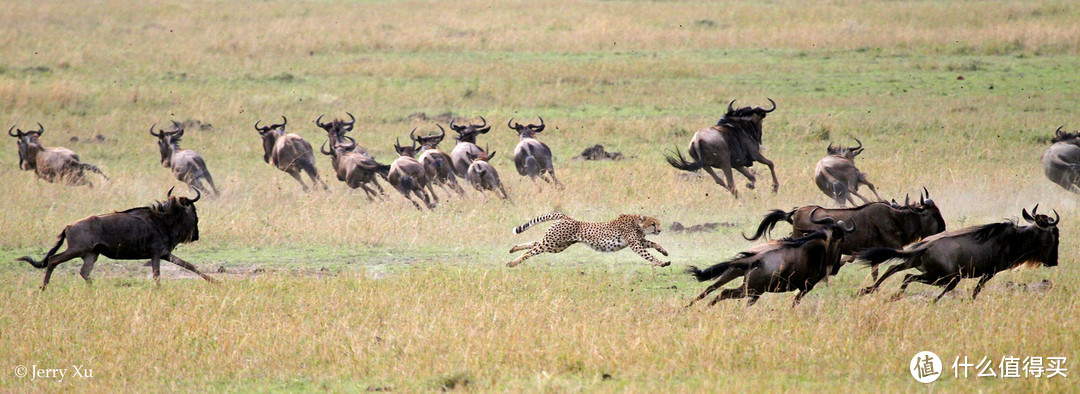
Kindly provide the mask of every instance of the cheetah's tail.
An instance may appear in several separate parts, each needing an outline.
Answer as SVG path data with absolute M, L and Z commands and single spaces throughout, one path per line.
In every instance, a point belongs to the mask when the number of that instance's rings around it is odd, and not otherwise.
M 538 217 L 533 219 L 528 222 L 517 227 L 513 230 L 514 234 L 519 234 L 536 224 L 552 220 L 571 219 L 566 215 L 559 212 L 553 212 Z

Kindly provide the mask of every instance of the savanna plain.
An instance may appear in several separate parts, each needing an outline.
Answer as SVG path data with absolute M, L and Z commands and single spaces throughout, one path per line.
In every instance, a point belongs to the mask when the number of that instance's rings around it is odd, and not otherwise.
M 1077 384 L 1080 216 L 1075 196 L 1046 180 L 1038 161 L 1057 126 L 1080 130 L 1080 4 L 1067 1 L 737 1 L 733 2 L 567 1 L 200 1 L 17 1 L 0 1 L 0 124 L 34 130 L 42 122 L 44 146 L 68 146 L 111 177 L 89 188 L 47 183 L 19 169 L 15 141 L 9 138 L 0 154 L 0 391 L 476 390 L 485 391 L 1076 391 Z M 1019 217 L 1021 208 L 1060 212 L 1060 266 L 999 273 L 972 303 L 970 280 L 935 305 L 928 299 L 940 289 L 915 283 L 900 301 L 887 302 L 899 279 L 891 279 L 875 295 L 855 298 L 856 289 L 869 284 L 869 270 L 851 264 L 792 309 L 792 293 L 767 295 L 751 309 L 742 300 L 683 307 L 705 287 L 683 272 L 688 265 L 710 266 L 754 245 L 744 239 L 767 210 L 831 202 L 812 184 L 813 167 L 829 143 L 851 145 L 856 137 L 865 144 L 857 163 L 886 199 L 915 196 L 925 185 L 952 229 Z M 477 140 L 497 153 L 493 161 L 510 193 L 510 203 L 468 189 L 463 198 L 439 192 L 438 207 L 420 212 L 390 189 L 390 201 L 372 203 L 334 178 L 328 158 L 316 152 L 318 167 L 331 190 L 304 193 L 292 178 L 266 164 L 254 123 L 289 118 L 288 129 L 318 146 L 327 138 L 312 120 L 345 117 L 347 110 L 358 118 L 352 136 L 381 162 L 393 161 L 395 139 L 437 131 L 436 122 L 489 120 L 493 129 Z M 140 261 L 98 260 L 91 286 L 78 277 L 78 259 L 60 266 L 46 292 L 38 290 L 43 273 L 14 258 L 43 255 L 66 223 L 163 199 L 169 187 L 188 193 L 161 164 L 150 124 L 191 123 L 181 146 L 201 152 L 223 194 L 198 201 L 201 239 L 174 251 L 223 283 L 214 286 L 167 264 L 158 286 Z M 685 147 L 694 131 L 714 124 L 731 98 L 739 105 L 766 105 L 770 97 L 779 107 L 764 120 L 764 154 L 775 162 L 781 188 L 772 194 L 767 169 L 757 164 L 758 187 L 750 191 L 737 173 L 738 200 L 703 175 L 678 172 L 663 160 L 664 151 Z M 664 226 L 720 223 L 713 231 L 667 232 L 649 237 L 670 251 L 671 266 L 656 269 L 628 250 L 603 255 L 580 245 L 507 269 L 510 246 L 541 238 L 547 224 L 515 236 L 512 228 L 553 209 L 586 221 L 607 221 L 624 212 L 656 216 Z M 552 148 L 563 191 L 516 175 L 511 157 L 517 137 L 506 121 L 536 122 L 539 115 L 548 125 L 540 138 Z M 1017 378 L 953 377 L 954 358 L 1001 360 L 1006 356 L 1068 357 L 1069 377 Z M 942 356 L 945 374 L 931 386 L 917 383 L 908 370 L 912 356 L 926 349 Z M 580 161 L 571 158 L 595 143 L 626 156 L 620 161 Z M 65 380 L 15 376 L 19 366 L 68 369 Z M 1006 283 L 1054 282 L 1049 291 L 1025 291 Z M 72 377 L 72 366 L 93 370 L 90 378 Z

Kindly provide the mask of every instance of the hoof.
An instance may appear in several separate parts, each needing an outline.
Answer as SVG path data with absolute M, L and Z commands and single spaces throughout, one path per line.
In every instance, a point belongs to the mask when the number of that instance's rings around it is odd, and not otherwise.
M 747 183 L 746 186 L 747 188 L 752 190 L 753 188 L 754 190 L 755 186 L 753 183 Z

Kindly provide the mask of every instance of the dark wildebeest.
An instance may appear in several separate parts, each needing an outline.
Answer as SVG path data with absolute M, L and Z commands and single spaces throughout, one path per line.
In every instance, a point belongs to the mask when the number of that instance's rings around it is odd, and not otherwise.
M 962 278 L 980 278 L 971 295 L 974 300 L 986 282 L 998 272 L 1018 267 L 1025 264 L 1035 266 L 1040 264 L 1050 267 L 1058 265 L 1059 232 L 1057 226 L 1059 218 L 1055 210 L 1055 218 L 1037 214 L 1037 204 L 1030 215 L 1024 208 L 1022 212 L 1023 218 L 1032 225 L 1021 226 L 1014 222 L 1008 221 L 976 226 L 932 236 L 904 250 L 888 248 L 876 248 L 859 253 L 858 258 L 871 266 L 877 266 L 889 260 L 898 259 L 904 260 L 892 266 L 872 285 L 859 291 L 859 295 L 871 294 L 892 274 L 916 267 L 922 274 L 907 274 L 903 280 L 898 292 L 892 296 L 892 300 L 899 299 L 910 283 L 915 282 L 945 287 L 943 291 L 935 298 L 934 302 L 956 287 Z
M 436 124 L 441 131 L 441 135 L 415 137 L 415 127 L 410 134 L 410 139 L 419 144 L 419 150 L 420 154 L 418 159 L 424 166 L 427 172 L 429 180 L 443 188 L 448 189 L 461 195 L 465 194 L 463 188 L 458 184 L 452 163 L 451 157 L 447 154 L 437 149 L 437 145 L 443 140 L 446 134 L 444 129 L 441 125 Z
M 352 189 L 361 188 L 364 192 L 369 201 L 374 201 L 374 197 L 382 198 L 386 196 L 383 189 L 377 180 L 376 173 L 386 180 L 391 166 L 378 163 L 371 157 L 353 151 L 354 142 L 351 137 L 344 137 L 349 141 L 344 144 L 332 144 L 331 150 L 326 150 L 326 142 L 321 146 L 320 151 L 325 155 L 331 156 L 331 163 L 338 180 L 345 182 Z M 378 190 L 378 194 L 366 184 L 373 183 Z
M 411 146 L 401 146 L 398 139 L 394 147 L 399 156 L 390 166 L 389 173 L 387 177 L 388 182 L 411 202 L 418 209 L 422 209 L 419 204 L 412 199 L 410 195 L 414 194 L 425 203 L 429 209 L 434 209 L 438 200 L 430 183 L 425 166 L 414 158 L 417 148 L 415 140 Z M 426 189 L 430 190 L 430 197 Z
M 457 143 L 450 154 L 453 164 L 455 174 L 461 177 L 465 177 L 472 160 L 471 157 L 475 157 L 483 152 L 476 144 L 476 139 L 479 134 L 484 134 L 488 132 L 490 128 L 485 119 L 481 116 L 483 123 L 479 125 L 471 124 L 464 126 L 455 125 L 453 119 L 450 124 L 451 129 L 457 132 L 459 136 L 455 137 Z
M 283 122 L 279 124 L 273 124 L 263 127 L 259 126 L 260 121 L 256 121 L 255 128 L 262 139 L 264 151 L 264 161 L 287 173 L 300 183 L 304 191 L 309 191 L 308 187 L 301 179 L 300 172 L 305 170 L 314 185 L 317 183 L 322 184 L 324 190 L 328 189 L 326 183 L 319 177 L 311 145 L 299 135 L 285 132 L 285 127 L 288 120 L 282 115 Z
M 830 217 L 847 222 L 855 221 L 861 224 L 856 232 L 846 235 L 839 245 L 841 253 L 848 256 L 844 259 L 844 263 L 853 261 L 855 253 L 867 249 L 879 247 L 900 248 L 929 236 L 946 231 L 946 224 L 935 202 L 929 198 L 929 192 L 924 188 L 925 196 L 921 194 L 919 203 L 900 206 L 882 202 L 875 202 L 852 208 L 826 209 L 816 205 L 803 206 L 787 212 L 780 210 L 770 211 L 763 219 L 752 237 L 743 237 L 749 240 L 755 240 L 770 232 L 781 220 L 792 224 L 791 238 L 800 238 L 824 227 L 811 221 L 810 212 L 819 209 L 818 216 Z M 876 281 L 879 272 L 874 268 L 871 275 Z M 831 275 L 837 274 L 841 265 L 837 265 Z
M 846 234 L 855 231 L 857 222 L 853 220 L 847 229 L 843 221 L 830 218 L 815 219 L 811 210 L 811 221 L 824 226 L 805 236 L 797 238 L 786 238 L 758 246 L 741 253 L 732 259 L 701 270 L 692 266 L 687 270 L 699 281 L 720 278 L 686 306 L 690 307 L 694 302 L 702 299 L 725 284 L 739 277 L 744 277 L 744 283 L 738 287 L 724 290 L 710 302 L 710 306 L 724 299 L 749 297 L 747 307 L 752 305 L 766 292 L 786 292 L 799 290 L 793 301 L 793 308 L 820 281 L 828 276 L 840 263 L 841 252 L 839 246 Z
M 481 151 L 478 156 L 470 156 L 472 162 L 469 167 L 467 173 L 467 178 L 471 185 L 482 194 L 486 190 L 490 190 L 505 200 L 509 200 L 508 194 L 501 183 L 498 173 L 488 161 L 495 155 L 496 151 L 489 151 L 485 150 L 487 152 Z
M 179 148 L 179 144 L 184 133 L 184 127 L 173 120 L 174 130 L 170 131 L 159 130 L 154 132 L 155 124 L 150 127 L 150 135 L 157 137 L 161 156 L 161 162 L 164 167 L 170 168 L 176 178 L 194 188 L 206 191 L 202 183 L 203 179 L 209 185 L 213 195 L 217 196 L 219 193 L 208 170 L 205 162 L 200 154 L 192 150 Z
M 853 148 L 841 146 L 835 149 L 831 143 L 827 148 L 827 156 L 823 158 L 815 165 L 815 181 L 820 190 L 835 201 L 838 206 L 843 207 L 849 202 L 854 206 L 856 202 L 851 196 L 853 195 L 862 199 L 864 203 L 870 203 L 868 199 L 858 193 L 859 184 L 866 184 L 874 194 L 878 201 L 882 200 L 873 184 L 868 181 L 865 175 L 856 168 L 854 161 L 855 157 L 863 151 L 863 144 L 856 138 L 858 146 Z
M 735 100 L 729 102 L 727 111 L 716 125 L 696 132 L 690 142 L 688 152 L 693 161 L 688 162 L 676 148 L 675 155 L 664 155 L 669 164 L 678 169 L 686 171 L 696 171 L 703 168 L 713 179 L 716 183 L 726 188 L 737 198 L 738 194 L 734 184 L 732 169 L 742 173 L 749 181 L 747 187 L 752 190 L 755 186 L 756 178 L 748 169 L 755 161 L 765 164 L 771 172 L 774 192 L 779 189 L 773 163 L 761 154 L 762 136 L 762 123 L 767 114 L 776 110 L 776 104 L 773 100 L 767 99 L 773 104 L 771 109 L 744 107 L 736 110 L 732 106 Z M 726 178 L 726 183 L 712 169 L 721 168 Z
M 331 142 L 331 147 L 345 143 L 347 133 L 353 130 L 356 119 L 351 113 L 345 112 L 350 117 L 350 121 L 346 121 L 339 119 L 335 119 L 329 123 L 321 123 L 322 114 L 315 120 L 316 125 L 326 131 Z M 353 151 L 371 157 L 364 148 L 357 144 L 353 143 L 351 146 Z
M 544 143 L 536 139 L 536 135 L 546 128 L 541 116 L 539 125 L 532 124 L 524 125 L 514 122 L 512 126 L 513 117 L 508 121 L 507 126 L 517 132 L 520 140 L 514 150 L 514 161 L 519 174 L 534 179 L 538 177 L 549 183 L 554 183 L 557 187 L 562 185 L 555 176 L 553 168 L 553 156 L 548 146 Z M 546 175 L 550 175 L 550 181 Z
M 39 130 L 23 131 L 13 125 L 8 132 L 10 136 L 17 138 L 17 142 L 19 158 L 19 169 L 27 171 L 33 170 L 38 177 L 49 182 L 55 182 L 59 181 L 73 185 L 85 185 L 94 186 L 85 177 L 84 171 L 96 172 L 106 180 L 108 179 L 97 166 L 81 162 L 77 154 L 72 150 L 61 147 L 54 147 L 44 148 L 38 140 L 44 131 L 43 126 L 38 122 Z
M 1057 129 L 1053 138 L 1051 147 L 1044 152 L 1041 159 L 1045 175 L 1053 182 L 1065 189 L 1075 193 L 1080 193 L 1080 132 L 1068 133 L 1062 131 L 1063 126 Z
M 172 196 L 170 188 L 166 201 L 114 213 L 91 216 L 68 225 L 59 235 L 59 240 L 41 261 L 36 261 L 29 256 L 18 258 L 37 268 L 46 270 L 41 290 L 45 289 L 55 268 L 60 264 L 80 256 L 84 261 L 79 273 L 85 281 L 90 282 L 90 274 L 99 255 L 118 260 L 134 260 L 149 259 L 155 281 L 160 279 L 160 260 L 164 259 L 193 272 L 210 282 L 215 282 L 212 278 L 198 271 L 196 267 L 171 253 L 178 244 L 198 241 L 198 219 L 194 203 L 198 201 L 201 195 L 197 188 L 195 199 Z M 57 255 L 57 250 L 67 240 L 67 249 Z

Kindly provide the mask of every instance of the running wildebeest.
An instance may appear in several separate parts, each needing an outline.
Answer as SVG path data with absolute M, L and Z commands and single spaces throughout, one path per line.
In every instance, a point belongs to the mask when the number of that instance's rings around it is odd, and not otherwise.
M 361 188 L 364 192 L 369 201 L 375 201 L 373 197 L 384 198 L 386 194 L 376 178 L 376 173 L 386 181 L 391 166 L 376 162 L 373 158 L 353 151 L 354 142 L 351 137 L 346 137 L 348 144 L 337 144 L 332 142 L 332 148 L 328 152 L 325 141 L 320 149 L 321 153 L 331 156 L 331 163 L 338 180 L 345 182 L 352 189 Z M 378 194 L 366 184 L 373 183 L 378 190 Z
M 452 130 L 456 131 L 459 135 L 454 138 L 458 141 L 450 154 L 453 164 L 455 174 L 460 177 L 465 177 L 472 160 L 471 157 L 475 157 L 483 152 L 476 144 L 476 139 L 479 134 L 486 134 L 491 128 L 483 117 L 479 116 L 483 123 L 479 125 L 471 124 L 464 126 L 455 125 L 452 119 L 450 125 Z
M 855 232 L 857 223 L 853 220 L 847 229 L 843 221 L 827 217 L 819 219 L 814 219 L 814 211 L 810 212 L 811 221 L 824 227 L 800 238 L 786 238 L 751 248 L 732 259 L 701 270 L 691 265 L 688 270 L 699 282 L 720 278 L 686 306 L 690 307 L 694 302 L 702 299 L 725 284 L 739 277 L 744 277 L 744 283 L 738 287 L 724 290 L 710 302 L 710 306 L 724 299 L 749 297 L 747 307 L 753 305 L 761 295 L 767 292 L 786 292 L 799 290 L 793 301 L 793 308 L 820 281 L 828 276 L 840 263 L 840 244 L 847 233 Z
M 99 255 L 118 260 L 133 260 L 150 259 L 154 280 L 158 282 L 160 274 L 160 260 L 164 259 L 193 272 L 208 281 L 215 282 L 212 278 L 198 271 L 196 267 L 174 255 L 172 251 L 178 244 L 198 241 L 198 219 L 195 204 L 202 195 L 197 188 L 195 199 L 172 196 L 171 188 L 165 201 L 146 206 L 108 214 L 91 216 L 67 225 L 59 235 L 59 240 L 40 262 L 27 255 L 16 260 L 26 262 L 37 268 L 46 270 L 41 290 L 45 290 L 54 269 L 60 264 L 78 257 L 84 261 L 79 273 L 86 282 L 91 282 L 90 274 Z M 67 240 L 67 250 L 57 254 L 57 250 Z
M 415 140 L 411 146 L 400 146 L 400 140 L 397 140 L 394 147 L 399 156 L 391 165 L 387 178 L 388 182 L 411 202 L 418 210 L 422 209 L 419 204 L 412 199 L 410 195 L 414 194 L 425 203 L 428 209 L 433 209 L 438 201 L 430 182 L 425 167 L 414 158 L 417 148 Z M 430 190 L 430 198 L 428 192 Z
M 870 203 L 868 199 L 858 193 L 859 184 L 865 184 L 874 194 L 878 201 L 882 200 L 874 185 L 868 181 L 865 175 L 856 168 L 854 161 L 855 157 L 863 151 L 863 144 L 856 138 L 858 146 L 853 148 L 841 146 L 835 149 L 831 143 L 827 148 L 827 156 L 823 158 L 815 165 L 815 182 L 821 191 L 834 200 L 838 206 L 844 207 L 849 201 L 853 207 L 857 203 L 851 196 L 853 195 L 862 199 L 864 203 Z
M 311 145 L 299 135 L 285 132 L 285 127 L 288 119 L 282 116 L 283 122 L 279 124 L 272 124 L 268 126 L 260 127 L 260 121 L 256 121 L 255 128 L 262 139 L 264 151 L 264 161 L 272 164 L 278 169 L 287 173 L 299 182 L 305 192 L 309 190 L 308 186 L 301 179 L 300 172 L 305 171 L 310 178 L 313 186 L 317 183 L 322 184 L 324 190 L 328 189 L 326 183 L 319 177 Z
M 1063 125 L 1055 131 L 1051 146 L 1043 153 L 1041 160 L 1045 175 L 1054 183 L 1071 192 L 1080 193 L 1080 132 L 1069 133 L 1062 131 Z
M 482 195 L 485 190 L 490 190 L 503 199 L 509 200 L 508 194 L 501 183 L 498 173 L 488 161 L 495 155 L 496 151 L 489 151 L 481 151 L 478 156 L 471 156 L 472 162 L 469 167 L 467 173 L 467 179 L 476 190 L 480 191 Z
M 106 181 L 110 179 L 96 166 L 81 162 L 77 154 L 72 150 L 62 147 L 54 147 L 44 148 L 38 140 L 45 130 L 42 125 L 38 122 L 39 130 L 24 131 L 13 126 L 9 129 L 8 134 L 17 139 L 19 159 L 19 169 L 26 171 L 34 171 L 36 176 L 49 182 L 61 182 L 73 185 L 94 185 L 85 178 L 84 170 L 100 174 Z
M 767 99 L 773 104 L 771 109 L 744 107 L 736 110 L 732 107 L 734 99 L 728 105 L 727 111 L 714 126 L 697 131 L 691 140 L 688 149 L 692 162 L 686 160 L 676 147 L 674 156 L 665 155 L 667 161 L 671 166 L 684 171 L 696 171 L 703 168 L 713 179 L 716 183 L 729 190 L 735 198 L 739 196 L 733 180 L 732 168 L 744 175 L 749 181 L 747 188 L 751 189 L 755 188 L 756 176 L 748 169 L 755 161 L 765 164 L 771 172 L 774 192 L 778 191 L 778 183 L 773 163 L 761 154 L 762 136 L 762 123 L 767 114 L 776 110 L 776 104 L 773 100 Z M 726 182 L 714 172 L 713 168 L 721 169 L 724 173 Z
M 457 181 L 451 158 L 448 154 L 437 149 L 438 144 L 441 143 L 446 134 L 444 129 L 441 125 L 436 124 L 441 131 L 441 135 L 415 137 L 415 127 L 411 133 L 409 138 L 420 145 L 419 152 L 421 153 L 417 159 L 423 164 L 427 172 L 429 180 L 443 188 L 448 189 L 461 195 L 464 195 L 464 191 Z
M 515 148 L 514 159 L 517 170 L 521 176 L 528 176 L 533 179 L 539 177 L 549 183 L 554 183 L 558 188 L 562 185 L 555 176 L 553 166 L 553 156 L 549 147 L 544 143 L 536 139 L 537 134 L 545 130 L 545 125 L 541 116 L 539 125 L 532 124 L 524 125 L 514 122 L 512 117 L 506 125 L 517 132 L 520 140 Z M 551 177 L 549 181 L 547 174 Z
M 765 216 L 752 237 L 743 237 L 749 240 L 755 240 L 767 234 L 782 220 L 792 224 L 791 237 L 796 238 L 802 237 L 823 227 L 823 225 L 813 223 L 810 217 L 811 211 L 818 210 L 817 216 L 829 217 L 847 222 L 855 221 L 860 223 L 858 230 L 850 234 L 846 234 L 840 244 L 841 253 L 848 256 L 841 262 L 848 263 L 854 260 L 854 256 L 857 252 L 876 247 L 899 248 L 946 230 L 946 224 L 936 203 L 930 199 L 928 191 L 924 188 L 925 196 L 920 191 L 920 201 L 916 204 L 894 205 L 883 202 L 874 202 L 852 208 L 828 209 L 815 205 L 803 206 L 787 212 L 780 210 L 772 210 Z M 872 271 L 873 280 L 879 278 L 876 266 Z M 836 266 L 831 274 L 836 275 L 842 264 Z
M 987 224 L 939 234 L 928 238 L 904 250 L 888 248 L 875 248 L 859 253 L 858 258 L 871 266 L 877 266 L 889 260 L 898 259 L 903 261 L 890 267 L 873 285 L 859 291 L 859 295 L 871 294 L 892 274 L 916 267 L 922 274 L 907 274 L 903 280 L 898 292 L 892 296 L 892 300 L 899 299 L 910 283 L 915 282 L 945 287 L 943 291 L 935 298 L 934 302 L 956 287 L 962 278 L 980 278 L 971 295 L 974 300 L 986 282 L 999 272 L 1024 265 L 1053 267 L 1058 265 L 1059 232 L 1057 226 L 1060 218 L 1054 210 L 1055 218 L 1038 214 L 1036 205 L 1030 214 L 1023 208 L 1022 217 L 1031 225 L 1021 226 L 1011 221 Z
M 331 141 L 331 147 L 336 146 L 336 144 L 345 144 L 346 134 L 354 129 L 356 119 L 351 113 L 346 112 L 351 121 L 346 121 L 336 118 L 329 123 L 322 123 L 321 120 L 324 115 L 320 115 L 315 121 L 316 125 L 326 131 Z M 351 146 L 353 151 L 370 157 L 366 150 L 353 140 L 354 143 Z
M 200 154 L 192 150 L 179 148 L 179 144 L 184 133 L 184 127 L 173 120 L 174 130 L 170 131 L 158 130 L 158 134 L 154 132 L 155 124 L 150 127 L 150 135 L 157 137 L 161 156 L 161 162 L 164 167 L 170 168 L 176 178 L 194 188 L 206 191 L 201 181 L 205 180 L 210 187 L 213 195 L 217 196 L 219 193 L 208 170 L 205 162 Z

